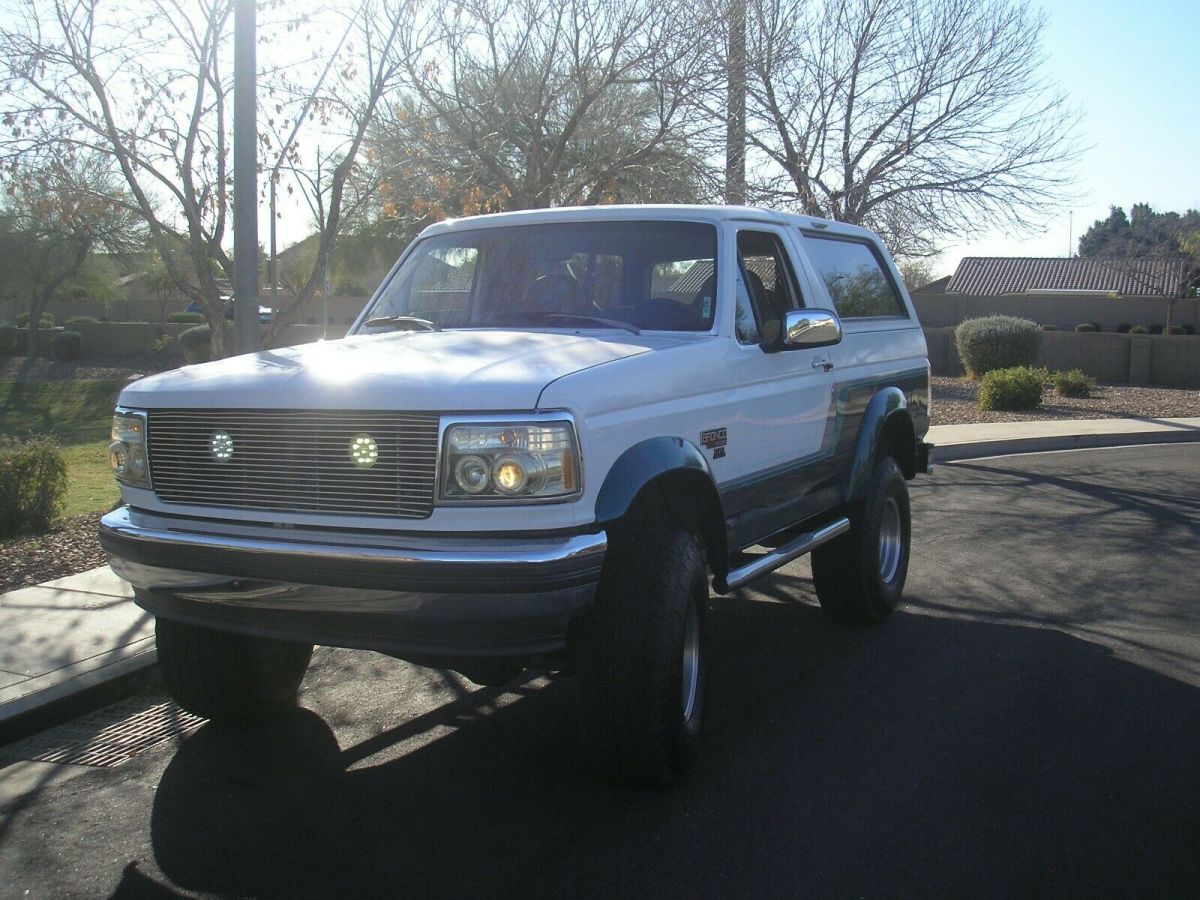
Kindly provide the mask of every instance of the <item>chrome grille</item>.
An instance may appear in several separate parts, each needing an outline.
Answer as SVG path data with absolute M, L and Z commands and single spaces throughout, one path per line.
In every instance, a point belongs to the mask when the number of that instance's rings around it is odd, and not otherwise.
M 396 412 L 235 410 L 151 410 L 148 415 L 148 449 L 154 490 L 163 501 L 213 506 L 424 518 L 432 511 L 438 438 L 437 415 Z M 371 468 L 358 468 L 350 458 L 349 447 L 356 436 L 366 433 L 378 444 L 378 462 Z M 212 439 L 215 432 L 226 432 L 232 439 L 233 452 L 228 460 L 217 460 L 212 453 Z

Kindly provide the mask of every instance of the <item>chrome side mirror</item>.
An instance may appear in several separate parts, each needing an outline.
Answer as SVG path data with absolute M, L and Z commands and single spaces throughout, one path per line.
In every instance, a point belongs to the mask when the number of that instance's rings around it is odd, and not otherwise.
M 815 348 L 839 343 L 842 338 L 842 325 L 835 311 L 823 309 L 793 309 L 785 312 L 782 330 L 782 349 Z

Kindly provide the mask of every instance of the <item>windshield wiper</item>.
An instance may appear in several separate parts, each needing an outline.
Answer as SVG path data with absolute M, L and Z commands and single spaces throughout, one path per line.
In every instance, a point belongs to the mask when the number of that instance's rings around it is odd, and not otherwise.
M 442 331 L 441 327 L 437 323 L 430 320 L 413 316 L 395 315 L 370 318 L 364 323 L 364 327 L 390 327 L 401 330 L 418 331 Z
M 579 325 L 603 328 L 616 328 L 640 335 L 640 330 L 630 323 L 619 320 L 592 316 L 571 314 L 548 311 L 522 311 L 504 314 L 499 317 L 502 321 L 552 324 L 560 321 L 566 325 Z

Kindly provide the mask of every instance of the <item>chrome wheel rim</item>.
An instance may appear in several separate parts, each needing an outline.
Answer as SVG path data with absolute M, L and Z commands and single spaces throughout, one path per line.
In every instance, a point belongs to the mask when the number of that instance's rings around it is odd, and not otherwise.
M 700 634 L 699 619 L 695 601 L 688 602 L 684 628 L 682 658 L 682 709 L 684 721 L 690 722 L 695 712 L 699 685 L 700 659 Z
M 902 553 L 902 531 L 900 511 L 895 498 L 888 496 L 881 513 L 879 531 L 879 564 L 882 580 L 886 583 L 892 582 L 896 575 L 900 565 Z

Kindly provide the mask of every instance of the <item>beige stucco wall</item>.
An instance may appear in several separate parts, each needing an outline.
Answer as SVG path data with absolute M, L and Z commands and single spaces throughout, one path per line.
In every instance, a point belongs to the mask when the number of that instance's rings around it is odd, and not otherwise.
M 912 296 L 920 321 L 924 327 L 954 326 L 967 319 L 996 314 L 1012 315 L 1030 319 L 1041 324 L 1053 324 L 1063 331 L 1072 332 L 1077 324 L 1095 321 L 1105 332 L 1114 332 L 1120 324 L 1148 326 L 1167 323 L 1167 300 L 1160 298 L 1121 298 L 1053 296 L 1049 297 L 1015 296 L 922 295 L 918 293 Z M 1200 299 L 1175 299 L 1171 320 L 1174 325 L 1190 324 L 1200 333 Z
M 1131 345 L 1134 340 L 1149 342 L 1150 350 L 1148 383 L 1156 386 L 1188 388 L 1200 386 L 1200 336 L 1140 336 L 1136 338 L 1122 334 L 1058 332 L 1046 332 L 1037 364 L 1052 370 L 1080 369 L 1104 383 L 1131 383 Z M 961 375 L 963 371 L 958 355 L 952 327 L 928 328 L 924 329 L 934 375 Z M 1200 415 L 1200 395 L 1197 399 L 1197 415 Z

